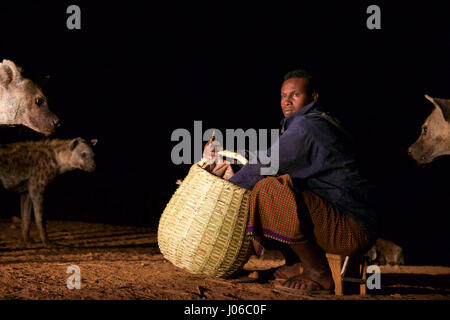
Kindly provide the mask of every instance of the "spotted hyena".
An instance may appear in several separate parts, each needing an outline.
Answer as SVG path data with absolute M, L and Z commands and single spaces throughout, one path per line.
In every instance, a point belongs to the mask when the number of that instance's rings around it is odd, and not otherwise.
M 445 155 L 450 155 L 450 99 L 433 98 L 427 95 L 424 96 L 434 105 L 434 109 L 430 115 L 427 118 L 422 126 L 422 132 L 418 139 L 409 147 L 408 152 L 411 157 L 420 165 L 424 165 L 431 162 L 438 157 Z
M 369 258 L 371 264 L 386 265 L 386 264 L 393 265 L 404 265 L 405 261 L 404 258 L 403 249 L 392 241 L 387 240 L 380 238 L 378 238 L 372 248 L 366 254 Z
M 0 64 L 0 125 L 24 125 L 38 132 L 49 136 L 60 124 L 58 117 L 49 110 L 47 100 L 40 86 L 29 79 L 22 76 L 22 69 L 13 62 L 5 59 Z
M 71 140 L 49 139 L 38 141 L 21 142 L 4 145 L 0 145 L 0 179 L 6 189 L 20 193 L 22 228 L 23 241 L 26 243 L 30 241 L 29 235 L 31 220 L 31 214 L 33 207 L 36 223 L 40 237 L 45 246 L 49 245 L 44 221 L 43 202 L 43 195 L 48 183 L 61 174 L 70 170 L 79 169 L 90 172 L 95 170 L 94 152 L 91 147 L 95 145 L 98 140 L 91 140 L 89 143 L 80 137 Z

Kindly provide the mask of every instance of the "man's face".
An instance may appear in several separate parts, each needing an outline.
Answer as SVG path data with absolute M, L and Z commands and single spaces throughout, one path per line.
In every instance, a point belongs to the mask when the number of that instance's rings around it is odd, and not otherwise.
M 281 105 L 284 116 L 288 117 L 313 101 L 317 99 L 317 94 L 310 95 L 307 91 L 308 79 L 306 78 L 290 78 L 283 83 L 281 90 Z

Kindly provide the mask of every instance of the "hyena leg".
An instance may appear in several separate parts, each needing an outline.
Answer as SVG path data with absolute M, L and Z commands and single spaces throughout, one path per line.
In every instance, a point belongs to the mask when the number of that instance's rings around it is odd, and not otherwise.
M 20 195 L 20 204 L 22 229 L 22 233 L 23 241 L 26 243 L 30 242 L 30 235 L 29 237 L 31 223 L 32 203 L 28 193 L 25 193 Z
M 30 192 L 30 196 L 33 204 L 35 220 L 39 233 L 41 240 L 45 246 L 49 246 L 50 242 L 47 236 L 46 227 L 44 218 L 43 201 L 43 193 L 39 192 Z

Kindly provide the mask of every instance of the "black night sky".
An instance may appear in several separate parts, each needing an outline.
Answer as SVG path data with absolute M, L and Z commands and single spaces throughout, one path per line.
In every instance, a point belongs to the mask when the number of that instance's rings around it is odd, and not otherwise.
M 420 134 L 420 126 L 433 107 L 424 97 L 425 93 L 435 97 L 450 98 L 450 80 L 449 7 L 411 4 L 381 5 L 381 30 L 368 30 L 366 25 L 368 1 L 357 4 L 297 2 L 296 6 L 265 7 L 261 5 L 233 7 L 185 6 L 159 7 L 130 2 L 117 6 L 76 1 L 55 6 L 40 4 L 13 7 L 2 4 L 0 11 L 0 59 L 10 59 L 22 66 L 30 77 L 51 75 L 50 83 L 44 89 L 51 109 L 63 121 L 54 138 L 98 138 L 99 142 L 95 150 L 98 169 L 92 174 L 74 171 L 60 176 L 47 190 L 46 217 L 51 220 L 71 220 L 149 226 L 156 226 L 165 205 L 176 188 L 175 180 L 185 177 L 190 166 L 172 164 L 170 154 L 176 143 L 171 141 L 171 133 L 179 127 L 193 132 L 194 120 L 203 120 L 203 128 L 277 128 L 282 116 L 279 95 L 283 74 L 295 68 L 307 68 L 319 82 L 321 102 L 341 118 L 344 124 L 357 138 L 363 171 L 379 189 L 383 236 L 404 247 L 407 264 L 450 264 L 449 237 L 450 157 L 442 158 L 423 168 L 418 167 L 407 154 L 407 148 Z M 19 215 L 19 195 L 0 189 L 1 219 Z M 42 138 L 31 130 L 17 127 L 0 129 L 0 143 Z M 81 30 L 67 30 L 68 4 L 78 4 L 81 9 Z

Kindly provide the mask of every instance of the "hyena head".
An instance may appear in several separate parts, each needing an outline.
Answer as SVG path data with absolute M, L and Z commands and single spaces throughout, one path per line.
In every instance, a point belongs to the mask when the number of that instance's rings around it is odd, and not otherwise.
M 89 172 L 95 171 L 96 166 L 94 158 L 94 153 L 91 147 L 96 145 L 97 141 L 96 139 L 92 139 L 89 144 L 86 140 L 79 137 L 70 141 L 69 146 L 70 156 L 68 160 L 69 164 L 72 168 L 80 169 Z
M 450 155 L 450 99 L 445 99 L 433 98 L 427 95 L 424 96 L 433 103 L 434 109 L 430 115 L 426 119 L 423 125 L 421 134 L 417 140 L 409 147 L 408 152 L 409 154 L 418 164 L 423 165 L 431 162 L 438 157 L 444 155 Z
M 22 69 L 9 60 L 4 60 L 0 65 L 0 124 L 9 125 L 24 125 L 38 132 L 49 136 L 60 124 L 58 117 L 50 111 L 46 98 L 39 85 L 29 79 L 22 76 Z

